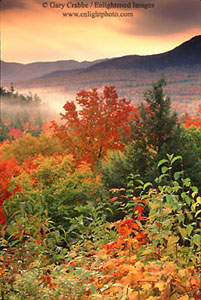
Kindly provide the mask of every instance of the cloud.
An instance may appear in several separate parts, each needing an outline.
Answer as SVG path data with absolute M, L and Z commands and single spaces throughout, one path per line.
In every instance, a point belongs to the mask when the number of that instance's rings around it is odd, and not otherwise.
M 30 9 L 34 3 L 42 3 L 42 0 L 0 0 L 0 6 L 1 10 L 5 11 L 6 10 L 24 9 Z
M 19 9 L 24 9 L 28 8 L 28 6 L 25 2 L 24 0 L 1 0 L 1 1 L 0 5 L 2 10 Z
M 131 21 L 130 18 L 122 30 L 125 33 L 134 35 L 153 36 L 151 35 L 158 36 L 172 34 L 185 31 L 190 29 L 197 28 L 201 28 L 201 20 L 200 16 L 201 6 L 201 0 L 162 0 L 164 1 L 153 0 L 156 6 L 152 9 L 144 10 L 138 10 L 133 13 L 138 12 Z

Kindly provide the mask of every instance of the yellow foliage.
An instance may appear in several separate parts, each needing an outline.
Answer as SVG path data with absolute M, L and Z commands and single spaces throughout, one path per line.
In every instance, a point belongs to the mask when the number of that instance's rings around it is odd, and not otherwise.
M 2 146 L 1 148 L 2 158 L 4 160 L 12 158 L 10 157 L 15 157 L 18 162 L 22 163 L 24 159 L 26 159 L 29 157 L 34 156 L 34 154 L 38 154 L 38 148 L 36 144 L 37 144 L 37 138 L 30 135 L 31 134 L 27 134 L 11 142 L 11 144 L 7 144 Z
M 142 286 L 142 289 L 145 291 L 149 291 L 152 287 L 152 285 L 151 284 L 147 282 L 146 284 L 145 282 Z
M 29 134 L 26 134 L 19 138 L 13 141 L 9 144 L 4 144 L 6 145 L 1 146 L 1 158 L 4 160 L 11 159 L 9 158 L 13 157 L 21 164 L 24 160 L 34 156 L 36 154 L 42 154 L 43 156 L 47 156 L 51 155 L 55 153 L 62 153 L 64 152 L 62 147 L 58 139 L 52 136 L 51 133 L 41 133 L 39 137 L 40 138 L 37 138 Z
M 24 171 L 23 171 L 16 177 L 15 178 L 15 184 L 17 184 L 24 190 L 31 190 L 33 187 L 33 183 L 28 173 Z
M 161 293 L 164 289 L 165 287 L 165 285 L 167 283 L 163 282 L 157 282 L 155 285 L 156 289 L 157 287 Z
M 185 277 L 186 275 L 186 270 L 185 269 L 181 269 L 180 271 L 179 269 L 178 275 L 181 277 Z
M 189 300 L 189 296 L 187 294 L 183 296 L 178 299 L 179 300 Z
M 179 239 L 179 237 L 171 236 L 168 238 L 168 246 L 171 246 L 177 243 Z
M 172 209 L 168 207 L 167 207 L 164 212 L 166 214 L 170 214 L 172 211 Z
M 201 204 L 201 197 L 199 195 L 196 200 L 198 204 Z

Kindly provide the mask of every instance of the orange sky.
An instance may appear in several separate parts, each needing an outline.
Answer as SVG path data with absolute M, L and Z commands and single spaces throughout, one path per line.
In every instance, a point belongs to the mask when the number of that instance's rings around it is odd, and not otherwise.
M 164 52 L 171 49 L 185 41 L 196 35 L 201 34 L 201 20 L 200 16 L 201 8 L 201 0 L 139 0 L 134 2 L 140 4 L 154 4 L 154 8 L 145 9 L 143 8 L 134 9 L 130 8 L 124 9 L 111 9 L 94 7 L 95 3 L 89 0 L 79 1 L 72 0 L 72 3 L 83 3 L 93 7 L 85 9 L 67 8 L 67 2 L 71 7 L 71 1 L 15 0 L 1 0 L 0 4 L 1 8 L 1 44 L 2 48 L 1 55 L 1 59 L 5 61 L 28 63 L 38 61 L 50 61 L 72 59 L 80 61 L 89 60 L 134 54 L 144 55 Z M 92 18 L 64 17 L 62 13 L 83 12 L 93 12 L 120 13 L 133 13 L 133 17 L 101 17 Z M 99 1 L 98 4 L 109 3 L 120 3 L 132 5 L 134 1 L 124 0 L 116 0 L 112 1 Z M 46 3 L 48 7 L 44 8 L 42 3 Z M 65 5 L 63 10 L 60 5 Z M 59 8 L 49 6 L 60 6 Z

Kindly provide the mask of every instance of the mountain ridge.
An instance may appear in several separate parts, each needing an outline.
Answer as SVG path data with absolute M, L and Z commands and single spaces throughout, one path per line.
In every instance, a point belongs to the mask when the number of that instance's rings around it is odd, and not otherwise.
M 1 82 L 4 83 L 9 83 L 13 82 L 24 81 L 24 77 L 27 80 L 31 80 L 52 72 L 54 72 L 58 70 L 73 70 L 83 68 L 83 69 L 88 67 L 96 63 L 98 63 L 106 59 L 97 59 L 99 60 L 91 61 L 86 61 L 79 62 L 75 60 L 62 60 L 42 62 L 36 62 L 24 64 L 23 63 L 11 62 L 6 62 L 2 60 L 0 60 L 1 68 L 1 73 L 2 77 Z
M 121 68 L 123 64 L 125 67 L 130 68 L 134 67 L 147 68 L 149 62 L 152 68 L 155 67 L 153 63 L 158 63 L 158 67 L 167 67 L 178 65 L 200 64 L 201 64 L 201 35 L 197 35 L 181 44 L 173 49 L 163 53 L 150 55 L 128 55 L 111 59 L 101 63 L 98 63 L 94 66 L 88 67 L 91 69 L 96 69 L 100 67 L 105 67 L 115 63 L 116 67 Z M 194 52 L 192 58 L 192 55 L 186 64 L 186 58 L 188 57 L 189 51 Z M 167 58 L 169 55 L 169 61 L 164 62 L 164 58 Z M 147 60 L 152 60 L 152 64 L 151 62 Z M 126 60 L 128 61 L 126 66 Z M 154 60 L 158 60 L 157 62 Z M 176 56 L 178 57 L 173 57 Z
M 59 70 L 51 73 L 46 74 L 36 79 L 46 79 L 55 77 L 55 78 L 71 74 L 86 74 L 91 72 L 105 69 L 109 67 L 110 68 L 118 70 L 119 69 L 125 69 L 129 70 L 137 68 L 138 69 L 143 69 L 149 71 L 162 70 L 166 68 L 182 66 L 189 67 L 193 65 L 201 65 L 201 35 L 198 35 L 183 43 L 173 49 L 166 52 L 160 54 L 146 55 L 127 55 L 119 57 L 112 58 L 101 62 L 98 62 L 86 68 L 77 69 L 76 72 L 67 71 L 63 71 Z M 191 54 L 189 58 L 189 50 Z M 194 53 L 192 54 L 192 48 Z
M 37 80 L 35 81 L 51 78 L 55 78 L 55 79 L 76 74 L 79 76 L 86 76 L 91 73 L 105 70 L 132 70 L 139 69 L 153 72 L 157 70 L 162 70 L 167 68 L 185 66 L 186 68 L 190 68 L 195 65 L 201 65 L 201 35 L 197 35 L 186 41 L 169 51 L 160 54 L 144 55 L 128 55 L 107 59 L 99 59 L 91 62 L 87 61 L 79 62 L 75 60 L 61 60 L 49 62 L 35 62 L 26 64 L 5 62 L 1 61 L 2 82 L 7 82 L 5 83 L 25 81 L 32 81 Z
M 167 84 L 166 92 L 171 97 L 173 108 L 180 112 L 191 111 L 192 114 L 196 114 L 197 108 L 201 103 L 201 35 L 194 37 L 171 50 L 160 54 L 138 56 L 136 55 L 131 55 L 109 59 L 100 62 L 95 60 L 89 67 L 82 68 L 82 65 L 78 64 L 76 69 L 62 70 L 47 73 L 30 80 L 25 76 L 21 82 L 14 83 L 14 87 L 19 91 L 37 93 L 41 98 L 45 97 L 49 101 L 55 101 L 55 96 L 58 101 L 67 95 L 76 95 L 77 91 L 90 89 L 95 87 L 101 89 L 105 86 L 114 85 L 120 97 L 124 97 L 131 99 L 132 103 L 140 103 L 143 99 L 144 91 L 152 86 L 153 82 L 158 81 L 164 74 Z

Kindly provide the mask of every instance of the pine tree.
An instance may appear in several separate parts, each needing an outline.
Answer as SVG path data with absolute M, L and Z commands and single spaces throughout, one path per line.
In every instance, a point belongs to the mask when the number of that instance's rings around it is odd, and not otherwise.
M 166 85 L 164 78 L 161 78 L 158 82 L 154 83 L 152 87 L 144 93 L 144 102 L 139 105 L 137 113 L 131 125 L 132 129 L 131 137 L 133 141 L 128 148 L 128 157 L 134 166 L 136 172 L 143 176 L 145 178 L 148 173 L 150 178 L 151 177 L 156 175 L 156 170 L 157 162 L 167 154 L 165 153 L 173 153 L 176 148 L 177 139 L 180 131 L 176 113 L 171 111 L 171 102 L 169 97 L 165 94 L 164 89 Z
M 177 114 L 171 112 L 171 102 L 169 97 L 165 95 L 164 88 L 166 84 L 163 78 L 155 83 L 144 95 L 144 102 L 139 105 L 131 124 L 131 137 L 130 135 L 131 142 L 127 145 L 123 157 L 125 158 L 120 160 L 118 157 L 118 153 L 109 156 L 107 161 L 102 164 L 102 172 L 104 177 L 103 180 L 111 187 L 119 187 L 120 183 L 124 188 L 126 184 L 126 177 L 131 173 L 140 175 L 144 181 L 150 181 L 157 176 L 157 164 L 160 159 L 166 157 L 166 153 L 172 153 L 173 149 L 175 149 L 177 140 L 176 136 L 179 136 L 179 127 L 177 121 Z M 125 178 L 125 183 L 123 184 L 123 178 Z
M 139 105 L 139 113 L 134 122 L 132 129 L 132 138 L 142 146 L 142 149 L 151 150 L 157 153 L 159 153 L 163 146 L 165 144 L 169 143 L 172 138 L 175 131 L 178 126 L 177 121 L 177 117 L 176 113 L 171 113 L 171 102 L 169 97 L 165 95 L 164 90 L 166 83 L 163 78 L 154 84 L 152 88 L 145 92 L 144 96 L 145 102 Z
M 183 157 L 182 164 L 183 165 L 175 163 L 172 172 L 180 171 L 183 169 L 185 177 L 190 177 L 192 180 L 192 184 L 197 185 L 201 190 L 200 179 L 201 169 L 200 144 L 196 137 L 198 134 L 195 136 L 187 132 L 178 122 L 176 113 L 171 111 L 171 102 L 169 97 L 165 95 L 164 88 L 166 84 L 164 78 L 155 83 L 144 95 L 144 103 L 140 104 L 131 125 L 131 136 L 132 142 L 126 146 L 123 154 L 113 153 L 102 165 L 103 181 L 108 187 L 113 188 L 126 187 L 127 182 L 126 178 L 130 173 L 141 175 L 141 179 L 145 182 L 148 181 L 153 182 L 155 178 L 159 175 L 159 171 L 157 167 L 159 160 L 166 158 L 167 154 L 181 155 Z

